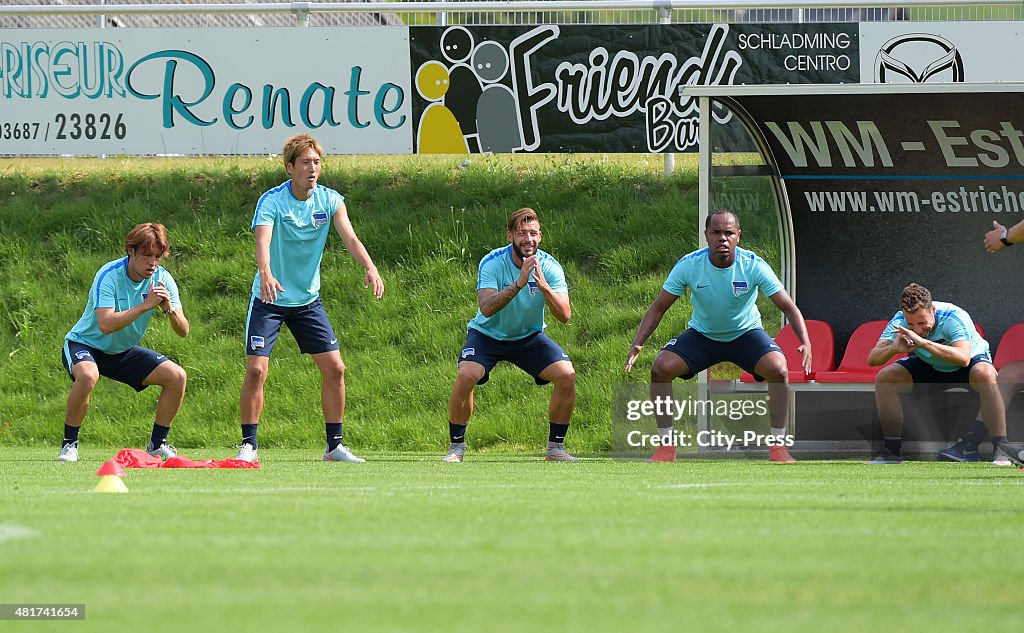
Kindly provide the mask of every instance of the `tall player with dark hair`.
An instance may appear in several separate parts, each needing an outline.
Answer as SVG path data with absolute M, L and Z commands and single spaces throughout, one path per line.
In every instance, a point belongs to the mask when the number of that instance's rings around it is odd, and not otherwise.
M 795 462 L 787 449 L 788 387 L 788 367 L 783 352 L 764 331 L 756 301 L 759 289 L 787 316 L 801 342 L 802 363 L 805 371 L 810 371 L 812 355 L 803 316 L 770 266 L 759 255 L 738 246 L 742 233 L 738 216 L 730 210 L 715 210 L 706 220 L 705 236 L 709 246 L 685 255 L 673 267 L 658 296 L 645 313 L 629 351 L 624 371 L 629 372 L 637 361 L 645 343 L 674 302 L 688 292 L 694 310 L 686 330 L 668 342 L 657 355 L 651 369 L 651 397 L 672 398 L 671 382 L 678 377 L 689 379 L 711 366 L 721 362 L 733 362 L 754 375 L 757 381 L 768 381 L 771 434 L 778 443 L 769 447 L 769 460 L 776 462 Z M 650 461 L 667 462 L 676 460 L 676 446 L 658 446 Z M 658 433 L 663 436 L 672 436 L 672 417 L 661 416 L 657 418 Z

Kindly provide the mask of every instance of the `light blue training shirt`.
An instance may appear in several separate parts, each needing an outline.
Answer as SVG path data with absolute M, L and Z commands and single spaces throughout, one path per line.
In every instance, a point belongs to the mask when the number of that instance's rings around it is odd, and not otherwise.
M 727 268 L 719 268 L 712 263 L 709 257 L 709 248 L 704 248 L 685 255 L 675 265 L 663 285 L 664 290 L 676 296 L 683 296 L 689 289 L 693 310 L 688 327 L 715 341 L 728 342 L 753 329 L 762 327 L 761 316 L 756 304 L 759 289 L 767 296 L 771 296 L 783 289 L 783 284 L 768 264 L 760 257 L 751 251 L 737 247 L 734 262 Z
M 971 357 L 989 353 L 990 347 L 986 340 L 982 338 L 969 314 L 961 308 L 950 303 L 934 301 L 935 313 L 935 325 L 926 338 L 939 344 L 948 345 L 963 340 L 968 340 L 971 344 Z M 924 349 L 915 349 L 913 353 L 938 371 L 949 372 L 958 370 L 962 367 L 941 359 Z M 897 311 L 884 330 L 879 339 L 893 341 L 896 336 L 896 326 L 908 327 L 903 311 Z
M 320 286 L 320 265 L 333 218 L 344 199 L 337 191 L 317 184 L 307 200 L 298 200 L 292 193 L 289 180 L 263 194 L 257 204 L 252 225 L 253 230 L 258 226 L 271 226 L 270 259 L 271 272 L 285 290 L 279 291 L 274 306 L 305 306 L 318 298 Z M 260 276 L 258 270 L 252 286 L 252 296 L 260 298 Z
M 66 340 L 78 342 L 104 353 L 115 354 L 126 351 L 140 342 L 150 322 L 153 311 L 147 311 L 125 327 L 108 335 L 101 332 L 96 314 L 97 308 L 112 308 L 115 313 L 125 311 L 144 302 L 154 282 L 158 281 L 166 285 L 169 292 L 172 309 L 180 309 L 181 305 L 177 285 L 170 273 L 162 267 L 158 266 L 152 277 L 135 283 L 127 273 L 128 256 L 106 263 L 96 274 L 90 290 L 87 304 L 83 315 L 66 336 Z
M 490 317 L 485 317 L 479 309 L 476 316 L 469 322 L 468 327 L 475 329 L 492 338 L 500 340 L 518 340 L 542 330 L 546 327 L 544 320 L 545 300 L 532 275 L 526 287 L 519 291 L 507 305 Z M 511 244 L 492 251 L 482 259 L 479 265 L 477 289 L 492 288 L 500 291 L 518 280 L 521 270 L 513 261 L 513 250 Z M 554 292 L 568 292 L 563 268 L 550 254 L 538 249 L 536 252 L 542 275 Z

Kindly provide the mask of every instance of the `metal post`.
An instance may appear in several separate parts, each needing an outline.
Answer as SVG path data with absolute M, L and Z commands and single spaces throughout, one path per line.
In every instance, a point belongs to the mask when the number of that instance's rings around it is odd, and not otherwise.
M 448 26 L 448 13 L 445 11 L 437 11 L 436 14 L 436 26 Z M 439 1 L 444 1 L 442 0 L 436 0 Z
M 673 152 L 669 151 L 664 154 L 664 172 L 667 177 L 674 173 L 675 165 L 675 156 Z M 658 8 L 659 20 L 660 24 L 672 24 L 672 12 L 670 6 L 662 6 Z
M 303 27 L 309 27 L 310 11 L 310 2 L 294 2 L 291 6 L 296 18 L 296 26 Z
M 102 29 L 106 28 L 106 14 L 98 14 L 96 20 L 96 24 L 98 28 Z M 106 6 L 106 0 L 98 0 L 98 4 L 102 6 Z M 105 153 L 98 156 L 102 159 L 106 159 L 107 155 Z
M 706 236 L 702 230 L 709 215 L 711 203 L 711 192 L 712 148 L 711 127 L 713 118 L 711 98 L 704 96 L 698 98 L 699 120 L 699 137 L 698 198 L 698 246 L 707 246 Z M 697 375 L 697 392 L 699 401 L 707 401 L 709 397 L 709 370 L 704 370 Z M 711 431 L 710 415 L 702 408 L 697 417 L 698 431 Z
M 711 99 L 705 95 L 698 98 L 699 118 L 699 130 L 698 134 L 699 146 L 698 199 L 698 245 L 707 246 L 706 237 L 701 229 L 710 213 L 711 199 L 711 174 L 713 162 L 712 129 L 713 116 Z

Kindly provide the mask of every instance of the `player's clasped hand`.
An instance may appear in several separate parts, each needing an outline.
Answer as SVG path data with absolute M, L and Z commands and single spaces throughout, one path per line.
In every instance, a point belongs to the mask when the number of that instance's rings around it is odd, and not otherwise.
M 542 290 L 549 289 L 549 285 L 543 273 L 538 259 L 536 255 L 527 258 L 534 279 L 537 284 L 538 288 Z
M 154 309 L 166 303 L 169 305 L 170 294 L 165 284 L 158 281 L 154 281 L 151 286 L 143 305 L 148 309 Z
M 902 326 L 896 326 L 897 335 L 893 341 L 893 346 L 898 352 L 908 353 L 920 345 L 924 340 L 914 332 Z
M 528 284 L 531 274 L 534 274 L 535 281 L 539 275 L 540 277 L 540 269 L 535 255 L 523 258 L 523 263 L 520 269 L 520 273 L 516 283 L 520 288 L 524 288 Z

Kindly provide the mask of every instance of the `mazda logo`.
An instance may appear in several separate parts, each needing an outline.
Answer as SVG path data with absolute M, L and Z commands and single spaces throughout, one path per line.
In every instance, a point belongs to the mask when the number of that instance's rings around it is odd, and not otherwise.
M 901 35 L 891 39 L 881 47 L 876 58 L 875 69 L 875 82 L 882 83 L 964 82 L 964 64 L 959 52 L 950 41 L 940 36 L 932 34 L 915 33 Z

